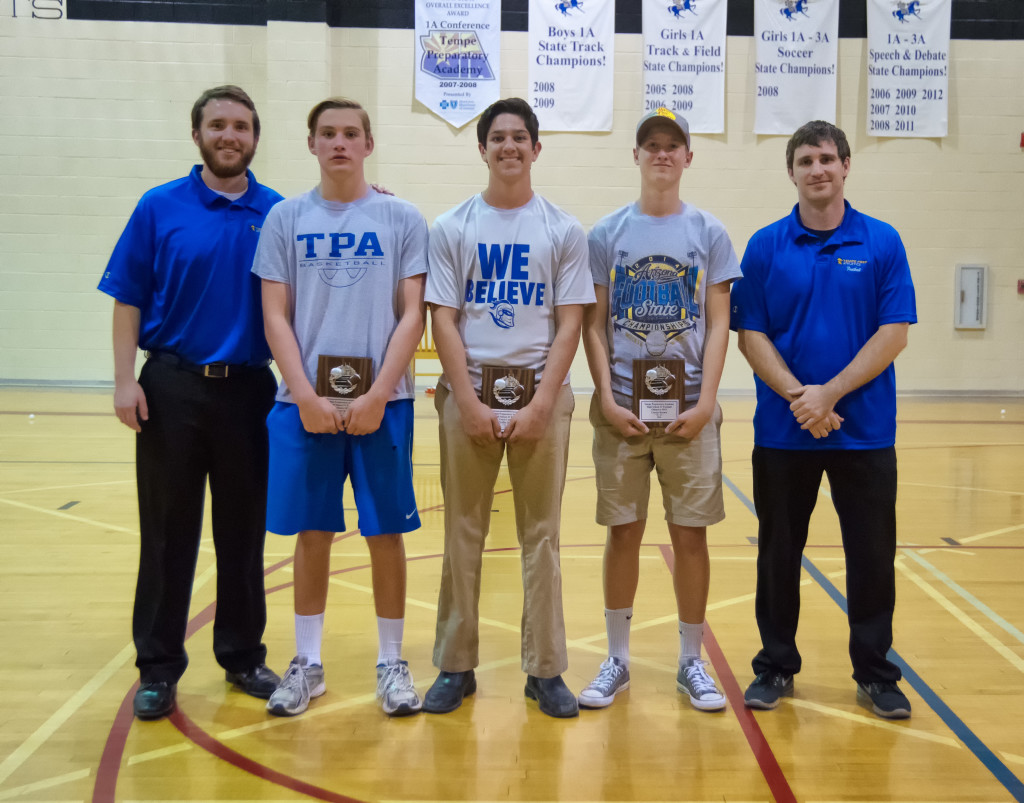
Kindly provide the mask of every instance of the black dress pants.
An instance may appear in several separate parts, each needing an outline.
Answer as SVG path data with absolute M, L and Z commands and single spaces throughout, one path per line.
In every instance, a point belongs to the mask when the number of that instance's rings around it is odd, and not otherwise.
M 147 398 L 149 417 L 136 437 L 136 462 L 141 538 L 141 552 L 133 619 L 133 636 L 138 655 L 137 662 L 142 682 L 178 682 L 189 661 L 184 647 L 191 595 L 200 542 L 207 479 L 212 497 L 212 526 L 217 568 L 217 604 L 213 632 L 214 653 L 219 664 L 231 672 L 244 671 L 264 661 L 267 650 L 261 641 L 267 620 L 263 570 L 268 453 L 266 417 L 275 400 L 276 381 L 269 367 L 225 378 L 208 378 L 150 358 L 138 378 Z
M 892 622 L 895 603 L 896 502 L 897 474 L 895 449 L 855 450 L 786 450 L 755 447 L 752 455 L 754 499 L 759 525 L 755 612 L 763 647 L 752 662 L 754 672 L 775 671 L 790 675 L 800 672 L 801 658 L 795 642 L 800 608 L 801 557 L 807 541 L 809 520 L 816 502 L 823 472 L 828 476 L 833 503 L 839 519 L 846 562 L 846 591 L 850 632 L 849 647 L 854 679 L 860 683 L 900 680 L 902 671 L 886 657 L 892 643 Z

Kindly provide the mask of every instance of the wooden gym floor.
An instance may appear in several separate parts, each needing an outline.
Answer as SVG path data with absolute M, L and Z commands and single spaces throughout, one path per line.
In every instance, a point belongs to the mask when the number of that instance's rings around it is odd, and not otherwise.
M 898 449 L 900 466 L 898 588 L 894 646 L 914 713 L 910 721 L 885 722 L 857 704 L 846 649 L 844 571 L 836 520 L 824 488 L 807 548 L 799 641 L 805 663 L 794 694 L 774 711 L 751 713 L 741 704 L 758 638 L 753 615 L 756 524 L 750 500 L 751 398 L 724 398 L 723 443 L 727 519 L 710 530 L 712 573 L 705 651 L 730 702 L 724 713 L 699 713 L 675 689 L 677 643 L 665 529 L 654 514 L 645 543 L 632 637 L 632 685 L 610 708 L 565 721 L 549 719 L 524 699 L 519 659 L 520 569 L 506 474 L 499 479 L 483 577 L 480 688 L 455 714 L 388 720 L 374 703 L 376 642 L 367 551 L 356 532 L 340 535 L 334 548 L 324 654 L 329 690 L 300 718 L 272 719 L 261 702 L 228 688 L 209 648 L 214 590 L 213 554 L 207 531 L 196 572 L 188 670 L 180 683 L 178 713 L 157 723 L 133 722 L 130 702 L 137 677 L 129 630 L 138 541 L 132 435 L 112 416 L 109 392 L 0 389 L 0 645 L 0 801 L 282 800 L 453 801 L 1024 801 L 1024 399 L 900 399 Z M 586 396 L 577 401 L 563 520 L 562 551 L 570 664 L 566 679 L 575 692 L 587 684 L 605 655 L 601 589 L 602 528 L 593 523 L 594 490 Z M 436 674 L 430 662 L 443 535 L 434 410 L 422 393 L 417 401 L 416 482 L 424 528 L 408 537 L 409 573 L 405 651 L 422 695 Z M 293 654 L 290 539 L 269 535 L 266 548 L 269 663 L 282 672 Z

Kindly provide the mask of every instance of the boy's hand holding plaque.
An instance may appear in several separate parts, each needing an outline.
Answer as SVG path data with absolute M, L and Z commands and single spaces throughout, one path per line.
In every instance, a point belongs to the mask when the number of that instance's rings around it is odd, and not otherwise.
M 683 410 L 683 401 L 685 393 L 685 362 L 681 359 L 635 359 L 633 363 L 633 382 L 632 411 L 642 422 L 650 427 L 664 427 L 673 422 Z
M 373 379 L 372 359 L 366 357 L 319 355 L 316 382 L 317 395 L 326 398 L 342 413 L 346 411 L 353 400 L 367 392 L 371 386 Z
M 516 412 L 526 406 L 532 398 L 535 390 L 535 369 L 488 365 L 481 367 L 482 375 L 481 401 L 493 410 L 503 433 Z

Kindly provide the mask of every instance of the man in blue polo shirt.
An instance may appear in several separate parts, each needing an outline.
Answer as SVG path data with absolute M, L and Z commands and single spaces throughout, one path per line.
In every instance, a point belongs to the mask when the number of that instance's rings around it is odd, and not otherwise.
M 823 472 L 827 475 L 840 524 L 846 560 L 850 652 L 859 699 L 882 718 L 910 717 L 911 705 L 898 686 L 901 670 L 886 657 L 892 643 L 892 621 L 895 602 L 896 401 L 893 361 L 906 345 L 909 325 L 916 322 L 915 296 L 905 250 L 894 227 L 857 212 L 844 198 L 844 183 L 850 169 L 850 147 L 843 130 L 816 120 L 799 128 L 787 145 L 787 168 L 799 200 L 789 216 L 755 233 L 742 259 L 743 278 L 733 286 L 731 327 L 739 333 L 739 346 L 755 373 L 757 403 L 754 420 L 753 489 L 759 524 L 756 615 L 763 647 L 752 662 L 756 678 L 744 694 L 747 707 L 770 709 L 793 690 L 793 677 L 802 667 L 796 643 L 802 553 Z
M 98 289 L 114 297 L 113 330 L 115 377 L 114 409 L 120 421 L 135 431 L 141 551 L 133 619 L 140 683 L 133 709 L 139 719 L 159 719 L 174 710 L 177 683 L 188 663 L 184 642 L 200 537 L 207 479 L 211 488 L 213 536 L 217 562 L 217 607 L 213 630 L 214 652 L 229 681 L 250 695 L 268 699 L 279 679 L 265 664 L 266 649 L 262 641 L 266 615 L 263 575 L 268 448 L 265 419 L 274 402 L 276 382 L 269 368 L 270 352 L 263 333 L 259 280 L 250 271 L 261 227 L 270 208 L 283 197 L 258 183 L 249 168 L 259 137 L 259 119 L 251 98 L 237 86 L 223 86 L 205 91 L 192 107 L 192 135 L 203 160 L 188 176 L 150 190 L 140 200 L 114 250 Z M 134 366 L 139 347 L 148 357 L 136 382 Z

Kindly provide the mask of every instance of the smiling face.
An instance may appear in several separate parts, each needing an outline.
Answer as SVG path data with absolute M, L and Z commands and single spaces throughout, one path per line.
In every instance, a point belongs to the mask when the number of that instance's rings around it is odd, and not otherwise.
M 308 146 L 311 153 L 317 157 L 323 177 L 336 181 L 343 181 L 353 177 L 363 178 L 363 161 L 373 152 L 373 138 L 367 136 L 358 110 L 330 108 L 321 112 L 316 122 L 315 132 L 308 136 Z
M 642 184 L 673 186 L 680 181 L 683 171 L 690 166 L 693 156 L 682 133 L 677 126 L 670 124 L 650 126 L 639 144 L 633 151 L 635 164 L 640 167 Z
M 793 152 L 793 165 L 788 171 L 790 178 L 796 186 L 800 202 L 815 207 L 823 208 L 842 201 L 845 179 L 850 169 L 850 158 L 840 159 L 836 143 L 826 140 L 816 145 L 801 145 Z
M 541 148 L 540 142 L 534 143 L 523 119 L 516 114 L 504 113 L 496 116 L 488 132 L 485 144 L 478 145 L 480 153 L 492 176 L 508 181 L 528 178 L 533 163 L 538 158 Z
M 225 99 L 212 99 L 203 108 L 199 128 L 193 131 L 193 140 L 199 148 L 204 163 L 213 175 L 220 179 L 230 179 L 244 174 L 253 159 L 258 139 L 254 132 L 252 111 L 241 103 Z

